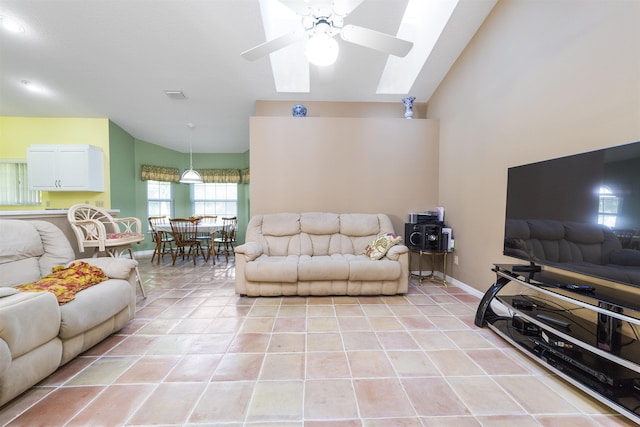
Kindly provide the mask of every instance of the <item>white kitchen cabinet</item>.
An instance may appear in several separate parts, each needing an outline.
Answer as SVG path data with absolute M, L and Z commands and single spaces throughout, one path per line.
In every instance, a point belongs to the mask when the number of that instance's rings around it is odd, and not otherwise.
M 44 191 L 83 191 L 100 192 L 104 191 L 104 155 L 100 148 L 84 144 L 47 144 L 30 145 L 27 151 L 29 189 Z

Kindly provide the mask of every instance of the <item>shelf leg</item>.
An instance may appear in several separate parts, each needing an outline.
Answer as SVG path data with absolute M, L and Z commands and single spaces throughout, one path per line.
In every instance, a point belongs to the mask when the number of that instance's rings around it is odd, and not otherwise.
M 503 277 L 499 277 L 495 283 L 487 290 L 480 303 L 477 310 L 474 322 L 476 326 L 481 327 L 485 326 L 487 323 L 487 319 L 495 318 L 498 315 L 491 309 L 490 304 L 493 299 L 496 295 L 505 285 L 511 281 L 511 279 Z
M 443 283 L 446 288 L 447 285 L 446 277 L 447 258 L 447 251 L 443 252 Z

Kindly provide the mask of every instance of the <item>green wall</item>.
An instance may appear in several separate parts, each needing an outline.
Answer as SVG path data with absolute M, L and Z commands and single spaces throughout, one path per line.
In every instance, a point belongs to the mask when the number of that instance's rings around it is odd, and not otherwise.
M 111 199 L 111 205 L 116 209 L 120 209 L 120 217 L 136 216 L 137 210 L 135 193 L 132 189 L 131 182 L 135 182 L 135 166 L 130 160 L 135 158 L 135 151 L 134 138 L 114 123 L 109 120 L 109 141 L 111 188 L 112 188 Z

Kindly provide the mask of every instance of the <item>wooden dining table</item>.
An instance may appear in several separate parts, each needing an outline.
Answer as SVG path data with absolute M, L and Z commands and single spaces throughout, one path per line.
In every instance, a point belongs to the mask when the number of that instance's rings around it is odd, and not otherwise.
M 197 233 L 207 233 L 212 236 L 215 232 L 222 230 L 223 226 L 222 222 L 197 222 Z M 161 253 L 162 237 L 164 233 L 172 234 L 172 229 L 170 223 L 164 224 L 158 224 L 155 226 L 158 237 L 156 241 L 158 253 Z

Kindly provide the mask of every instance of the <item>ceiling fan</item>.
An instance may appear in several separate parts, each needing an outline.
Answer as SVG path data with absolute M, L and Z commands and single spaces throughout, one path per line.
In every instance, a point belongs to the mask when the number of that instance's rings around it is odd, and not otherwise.
M 286 6 L 298 14 L 301 18 L 302 25 L 300 29 L 265 42 L 243 52 L 241 56 L 250 61 L 254 61 L 278 50 L 300 41 L 307 40 L 307 55 L 310 61 L 319 65 L 326 65 L 328 64 L 313 61 L 310 54 L 311 44 L 324 44 L 326 49 L 332 49 L 333 60 L 337 57 L 338 45 L 334 38 L 338 33 L 344 41 L 376 50 L 396 56 L 405 57 L 411 49 L 414 43 L 381 32 L 355 25 L 344 25 L 344 18 L 364 0 L 279 0 Z

